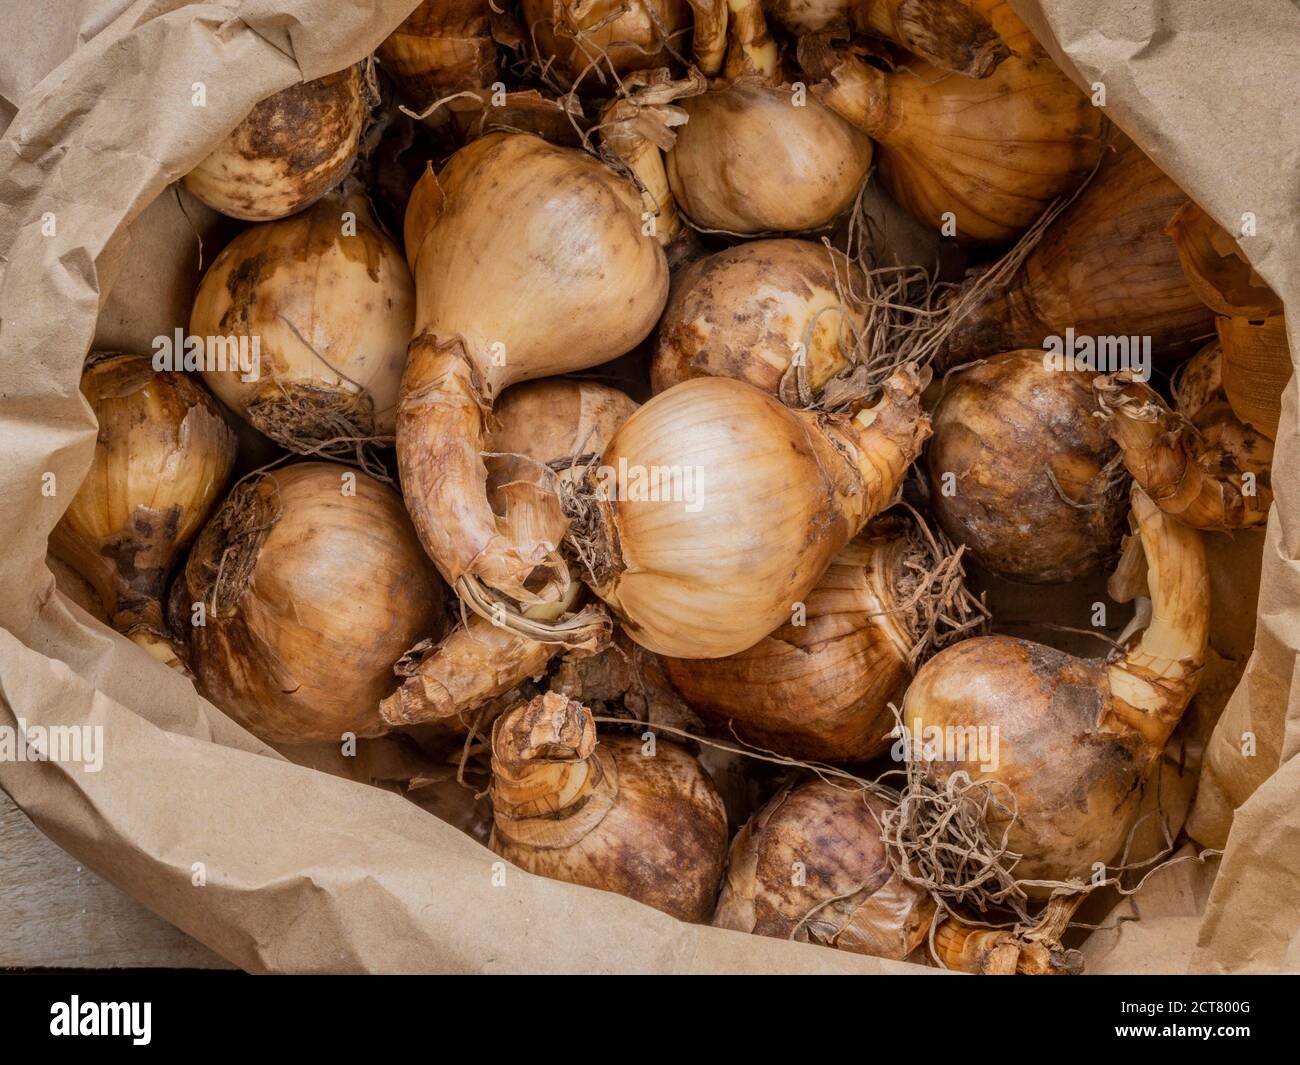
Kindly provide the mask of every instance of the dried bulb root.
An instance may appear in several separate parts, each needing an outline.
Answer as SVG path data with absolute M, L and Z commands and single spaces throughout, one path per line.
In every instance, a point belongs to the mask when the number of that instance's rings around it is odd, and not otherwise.
M 1267 471 L 1242 470 L 1227 449 L 1206 449 L 1203 437 L 1186 417 L 1170 410 L 1163 399 L 1129 370 L 1095 379 L 1094 383 L 1098 404 L 1107 420 L 1108 429 L 1121 450 L 1125 466 L 1136 481 L 1160 508 L 1193 528 L 1209 531 L 1226 531 L 1265 524 L 1273 497 Z

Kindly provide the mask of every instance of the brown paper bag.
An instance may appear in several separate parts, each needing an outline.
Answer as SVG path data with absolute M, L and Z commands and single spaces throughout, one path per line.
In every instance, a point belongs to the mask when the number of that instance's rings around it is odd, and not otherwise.
M 927 971 L 815 947 L 682 924 L 624 898 L 529 876 L 502 864 L 481 845 L 394 794 L 291 764 L 198 697 L 191 686 L 65 601 L 44 565 L 45 540 L 87 469 L 96 429 L 77 388 L 83 358 L 96 335 L 124 347 L 184 322 L 195 230 L 180 230 L 167 186 L 194 165 L 261 97 L 298 80 L 317 77 L 362 58 L 414 7 L 414 0 L 259 0 L 183 7 L 177 0 L 82 0 L 51 21 L 46 4 L 27 3 L 17 26 L 39 26 L 0 59 L 0 96 L 21 107 L 0 144 L 0 522 L 7 544 L 0 565 L 0 726 L 100 725 L 106 745 L 100 772 L 56 762 L 0 762 L 0 784 L 40 827 L 83 862 L 236 964 L 257 971 Z M 1293 85 L 1300 69 L 1295 8 L 1286 0 L 1246 0 L 1230 8 L 1200 0 L 1178 5 L 1043 0 L 1015 4 L 1080 83 L 1105 82 L 1111 116 L 1224 225 L 1254 211 L 1259 236 L 1243 243 L 1256 268 L 1292 308 L 1300 305 L 1296 147 L 1279 121 L 1279 85 Z M 1295 573 L 1296 489 L 1280 477 L 1265 553 L 1258 638 L 1251 666 L 1211 741 L 1198 817 L 1226 829 L 1223 814 L 1240 802 L 1219 875 L 1204 894 L 1161 879 L 1160 902 L 1125 903 L 1147 913 L 1094 936 L 1093 960 L 1103 971 L 1126 971 L 1151 958 L 1151 942 L 1177 927 L 1157 961 L 1160 972 L 1295 968 L 1300 910 L 1300 784 L 1290 678 L 1300 612 L 1300 574 Z M 1260 754 L 1243 768 L 1217 752 L 1246 723 L 1261 736 Z M 1298 438 L 1293 381 L 1284 410 L 1277 469 L 1285 470 Z M 156 256 L 168 259 L 157 299 L 142 295 Z M 207 107 L 191 106 L 192 85 L 207 85 Z M 1184 865 L 1163 876 L 1193 876 Z

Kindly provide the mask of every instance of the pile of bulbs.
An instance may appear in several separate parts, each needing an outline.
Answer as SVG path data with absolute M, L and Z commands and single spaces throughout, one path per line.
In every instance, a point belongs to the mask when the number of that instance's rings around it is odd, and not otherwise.
M 208 355 L 197 372 L 158 370 L 148 354 L 93 352 L 81 386 L 100 423 L 93 467 L 51 540 L 52 554 L 87 582 L 81 600 L 261 739 L 287 748 L 385 736 L 447 764 L 490 810 L 490 847 L 527 871 L 626 895 L 685 920 L 971 971 L 1075 972 L 1069 916 L 1128 839 L 1147 781 L 1196 689 L 1210 626 L 1205 538 L 1264 522 L 1280 393 L 1290 371 L 1279 302 L 1251 271 L 1238 246 L 1061 74 L 1002 0 L 527 0 L 423 2 L 367 62 L 265 99 L 182 183 L 207 206 L 248 223 L 202 274 L 187 329 Z M 1111 594 L 1143 605 L 1108 657 L 1084 658 L 999 632 L 981 593 L 988 579 L 1061 586 L 1114 569 Z M 993 794 L 982 829 L 1034 919 L 963 909 L 915 845 L 917 789 Z M 1045 360 L 1044 343 L 1067 335 L 1146 338 L 1157 373 Z M 863 224 L 874 203 L 966 264 L 954 277 L 927 277 Z M 997 735 L 996 760 L 968 751 L 918 762 L 898 723 L 912 732 Z M 277 456 L 257 467 L 236 445 L 239 422 Z M 256 361 L 211 359 L 213 337 L 256 351 Z

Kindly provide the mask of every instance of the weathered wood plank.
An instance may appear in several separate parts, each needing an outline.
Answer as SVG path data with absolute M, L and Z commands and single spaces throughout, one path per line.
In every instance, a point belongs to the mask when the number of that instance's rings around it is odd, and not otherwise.
M 4 793 L 0 791 L 0 967 L 119 968 L 156 967 L 230 968 L 227 962 L 83 866 L 41 833 Z

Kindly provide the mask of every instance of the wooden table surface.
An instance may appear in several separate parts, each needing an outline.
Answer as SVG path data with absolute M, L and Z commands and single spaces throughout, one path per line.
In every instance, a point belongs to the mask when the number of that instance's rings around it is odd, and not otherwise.
M 232 968 L 227 962 L 83 866 L 41 833 L 4 793 L 0 791 L 0 968 Z

